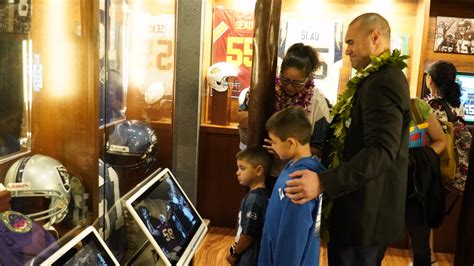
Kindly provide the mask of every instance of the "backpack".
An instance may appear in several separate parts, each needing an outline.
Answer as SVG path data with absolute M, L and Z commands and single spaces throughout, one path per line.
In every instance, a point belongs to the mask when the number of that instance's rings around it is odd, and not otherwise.
M 461 194 L 464 190 L 467 176 L 469 157 L 470 147 L 472 136 L 469 130 L 466 126 L 462 117 L 455 116 L 445 99 L 433 99 L 428 103 L 437 102 L 444 108 L 448 118 L 448 122 L 438 121 L 447 127 L 447 132 L 445 132 L 447 145 L 445 151 L 440 156 L 440 164 L 442 177 L 447 189 Z

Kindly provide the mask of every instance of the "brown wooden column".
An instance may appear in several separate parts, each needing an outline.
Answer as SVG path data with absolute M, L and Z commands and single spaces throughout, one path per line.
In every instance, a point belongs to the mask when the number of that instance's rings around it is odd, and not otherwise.
M 254 39 L 252 73 L 249 101 L 249 110 L 248 147 L 261 146 L 266 135 L 264 126 L 266 121 L 273 111 L 274 101 L 275 75 L 277 64 L 278 39 L 281 8 L 281 0 L 257 0 L 255 10 Z

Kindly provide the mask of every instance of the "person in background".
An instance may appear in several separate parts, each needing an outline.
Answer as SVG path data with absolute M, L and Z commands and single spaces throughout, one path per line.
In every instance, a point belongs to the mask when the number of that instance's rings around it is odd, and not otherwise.
M 448 111 L 452 113 L 456 120 L 451 122 L 465 124 L 464 119 L 464 109 L 461 103 L 461 88 L 460 84 L 456 82 L 457 70 L 453 64 L 447 61 L 440 60 L 433 63 L 428 69 L 426 79 L 426 85 L 430 92 L 427 98 L 428 102 L 433 109 L 436 116 L 443 126 L 443 130 L 448 130 L 444 124 L 448 121 Z M 457 150 L 458 160 L 456 171 L 454 178 L 448 180 L 447 187 L 450 190 L 461 194 L 464 189 L 468 170 L 470 145 L 472 136 L 467 132 L 457 134 L 454 130 L 455 143 L 454 148 Z M 447 104 L 445 109 L 444 104 Z M 453 128 L 457 126 L 455 124 Z
M 320 246 L 319 231 L 320 205 L 321 201 L 310 201 L 302 205 L 297 205 L 291 202 L 289 198 L 285 197 L 284 192 L 289 173 L 298 170 L 306 169 L 318 172 L 325 170 L 321 163 L 312 155 L 309 142 L 311 137 L 312 125 L 307 117 L 307 112 L 300 107 L 290 107 L 272 115 L 265 125 L 271 141 L 272 148 L 281 159 L 288 162 L 280 174 L 275 185 L 271 195 L 264 226 L 258 264 L 262 266 L 271 265 L 293 266 L 306 265 L 319 266 L 319 252 Z
M 407 197 L 405 219 L 406 226 L 410 237 L 410 242 L 413 255 L 413 262 L 411 265 L 418 266 L 435 264 L 435 260 L 431 258 L 430 245 L 430 227 L 427 222 L 425 214 L 425 206 L 424 202 L 420 202 L 420 199 L 426 199 L 426 192 L 422 197 L 418 197 L 418 193 L 422 191 L 427 191 L 421 184 L 428 184 L 435 181 L 434 175 L 438 175 L 437 179 L 440 179 L 439 166 L 439 156 L 444 150 L 446 145 L 444 133 L 430 105 L 421 99 L 412 99 L 412 118 L 411 127 L 424 122 L 429 124 L 426 131 L 429 140 L 426 147 L 416 147 L 410 148 L 410 163 L 407 188 Z M 428 161 L 430 165 L 421 165 L 421 163 L 427 163 Z M 436 171 L 431 172 L 431 169 L 439 169 Z
M 327 127 L 330 121 L 330 114 L 328 102 L 324 96 L 315 85 L 314 80 L 315 78 L 313 73 L 321 66 L 321 61 L 315 49 L 302 43 L 296 43 L 289 48 L 282 62 L 279 76 L 276 77 L 275 100 L 275 111 L 279 111 L 289 107 L 299 106 L 305 110 L 312 126 L 312 134 L 310 144 L 312 153 L 320 157 L 325 138 Z M 270 150 L 270 139 L 265 139 L 267 145 L 263 146 Z
M 294 179 L 287 182 L 286 196 L 296 203 L 304 204 L 317 198 L 324 192 L 327 198 L 334 203 L 329 216 L 329 234 L 328 253 L 329 265 L 363 265 L 368 266 L 381 265 L 386 248 L 403 237 L 407 181 L 407 172 L 400 169 L 408 169 L 408 162 L 410 111 L 409 87 L 403 71 L 403 57 L 395 51 L 390 55 L 390 27 L 386 19 L 376 13 L 366 13 L 357 17 L 349 24 L 345 38 L 346 48 L 345 54 L 350 57 L 351 65 L 359 74 L 348 92 L 354 94 L 343 94 L 344 100 L 337 103 L 332 110 L 338 114 L 332 119 L 332 125 L 344 129 L 345 135 L 336 135 L 337 129 L 330 133 L 331 140 L 324 150 L 322 160 L 333 168 L 320 173 L 308 170 L 296 171 L 289 175 Z M 336 143 L 343 143 L 337 147 Z
M 250 190 L 242 200 L 238 216 L 237 225 L 237 232 L 234 243 L 230 248 L 227 260 L 231 265 L 243 265 L 247 266 L 257 265 L 257 261 L 260 248 L 260 243 L 267 205 L 269 194 L 265 186 L 265 178 L 268 173 L 270 168 L 271 158 L 267 151 L 261 147 L 252 147 L 239 152 L 236 156 L 237 162 L 237 179 L 241 185 L 249 187 Z

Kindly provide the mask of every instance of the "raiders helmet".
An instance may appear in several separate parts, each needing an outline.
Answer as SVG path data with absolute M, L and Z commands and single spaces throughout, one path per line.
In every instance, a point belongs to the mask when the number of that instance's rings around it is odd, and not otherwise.
M 61 222 L 67 214 L 70 197 L 70 175 L 66 168 L 58 161 L 48 156 L 38 154 L 31 156 L 25 157 L 18 160 L 10 167 L 6 174 L 4 183 L 11 192 L 13 198 L 36 197 L 43 197 L 50 200 L 49 207 L 45 210 L 34 213 L 26 214 L 36 221 L 49 220 L 43 227 L 47 229 L 51 229 L 53 224 Z
M 207 73 L 207 82 L 211 89 L 213 89 L 219 92 L 223 92 L 227 90 L 229 84 L 228 77 L 237 77 L 239 72 L 237 67 L 229 63 L 223 62 L 218 62 L 209 67 Z

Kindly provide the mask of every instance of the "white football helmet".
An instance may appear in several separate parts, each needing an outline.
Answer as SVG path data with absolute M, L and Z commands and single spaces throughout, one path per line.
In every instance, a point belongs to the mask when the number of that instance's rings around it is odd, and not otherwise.
M 43 228 L 50 229 L 54 223 L 59 223 L 64 219 L 68 211 L 68 207 L 70 199 L 70 175 L 66 168 L 58 161 L 48 156 L 37 154 L 38 155 L 28 156 L 17 160 L 8 170 L 6 174 L 4 183 L 11 192 L 12 198 L 33 197 L 43 197 L 51 200 L 47 210 L 32 213 L 26 215 L 37 221 L 49 219 Z
M 156 103 L 161 100 L 164 95 L 164 89 L 165 91 L 164 85 L 160 82 L 154 82 L 145 90 L 144 95 L 145 101 L 148 105 L 152 105 Z
M 244 89 L 240 92 L 238 100 L 240 106 L 241 105 L 245 103 L 247 103 L 249 95 L 248 96 L 250 89 L 249 87 Z
M 223 62 L 218 62 L 209 67 L 207 73 L 207 81 L 210 88 L 215 90 L 219 92 L 223 92 L 227 90 L 229 84 L 227 80 L 228 77 L 237 77 L 239 72 L 237 67 L 229 63 Z

